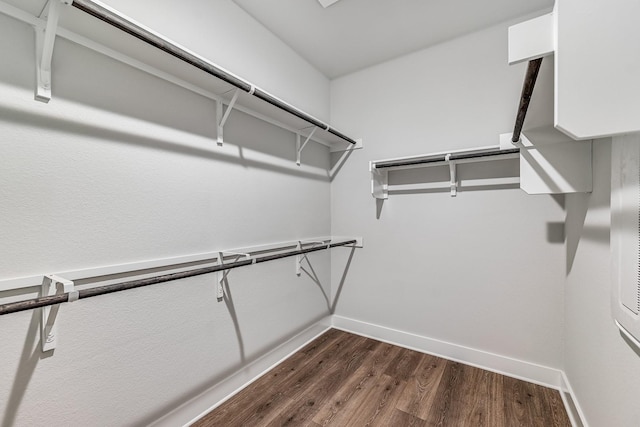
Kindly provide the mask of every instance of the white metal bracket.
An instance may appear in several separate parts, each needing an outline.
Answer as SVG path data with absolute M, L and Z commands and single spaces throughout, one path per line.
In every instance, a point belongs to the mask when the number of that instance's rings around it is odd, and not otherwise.
M 331 153 L 342 152 L 348 152 L 359 149 L 363 149 L 364 145 L 363 144 L 363 140 L 364 139 L 360 138 L 355 140 L 357 144 L 353 144 L 347 143 L 347 147 L 337 146 L 333 146 L 329 149 Z
M 297 250 L 301 250 L 304 243 L 305 244 L 312 244 L 312 248 L 321 245 L 326 246 L 327 250 L 330 246 L 330 241 L 298 241 Z M 303 260 L 309 261 L 306 254 L 296 255 L 295 266 L 295 271 L 297 276 L 300 276 L 302 271 L 302 264 Z
M 57 342 L 57 327 L 55 323 L 60 305 L 55 306 L 47 306 L 41 308 L 41 348 L 43 352 L 54 350 Z M 76 301 L 80 294 L 75 290 L 73 282 L 69 280 L 53 275 L 47 275 L 43 277 L 41 296 L 49 296 L 57 294 L 61 289 L 63 293 L 68 293 L 68 302 Z
M 224 299 L 224 284 L 230 271 L 231 270 L 222 270 L 217 272 L 216 285 L 216 296 L 219 302 Z M 241 257 L 245 257 L 247 259 L 251 259 L 251 253 L 222 252 L 218 252 L 218 265 L 224 265 L 224 260 L 225 254 L 232 255 L 236 256 L 233 262 L 238 261 Z
M 216 103 L 216 112 L 217 134 L 217 145 L 222 146 L 224 142 L 224 126 L 237 100 L 240 93 L 240 88 L 234 90 L 234 94 L 226 109 L 223 115 L 223 102 L 219 100 Z
M 299 167 L 301 164 L 301 154 L 303 150 L 314 134 L 318 128 L 319 127 L 314 127 L 313 129 L 307 137 L 305 141 L 301 145 L 301 135 L 297 133 L 296 136 L 296 163 Z
M 374 162 L 370 162 L 370 169 L 372 181 L 371 182 L 371 192 L 374 198 L 379 199 L 388 199 L 388 171 L 385 169 L 377 169 Z
M 445 161 L 448 162 L 449 166 L 450 174 L 450 185 L 451 197 L 456 197 L 457 195 L 457 174 L 456 163 L 455 161 L 451 161 L 450 158 L 451 154 L 447 154 L 445 157 Z
M 69 5 L 73 1 L 69 0 L 50 0 L 40 16 L 40 18 L 46 18 L 46 23 L 45 27 L 35 26 L 36 53 L 36 85 L 35 100 L 47 103 L 51 100 L 51 66 L 54 46 L 60 11 L 61 4 Z

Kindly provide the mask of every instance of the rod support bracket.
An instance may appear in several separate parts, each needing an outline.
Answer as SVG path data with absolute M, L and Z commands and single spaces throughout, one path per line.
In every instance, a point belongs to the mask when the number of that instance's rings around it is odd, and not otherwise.
M 59 304 L 55 306 L 47 306 L 41 308 L 41 347 L 42 353 L 56 349 L 57 339 L 57 329 L 56 320 L 59 308 Z M 68 293 L 68 302 L 72 302 L 78 300 L 79 296 L 79 292 L 75 289 L 73 281 L 65 279 L 55 275 L 44 275 L 41 287 L 41 296 L 48 296 L 60 293 Z
M 371 192 L 373 197 L 377 199 L 388 199 L 388 171 L 385 169 L 380 169 L 376 168 L 375 162 L 371 161 L 369 164 L 369 170 L 371 174 Z
M 73 0 L 49 0 L 39 18 L 46 19 L 45 26 L 37 26 L 34 28 L 35 32 L 36 50 L 35 48 L 36 60 L 36 81 L 35 100 L 46 103 L 50 102 L 51 96 L 51 66 L 54 46 L 60 13 L 61 5 L 70 5 Z
M 457 197 L 457 166 L 455 161 L 450 160 L 451 154 L 447 154 L 445 157 L 445 161 L 448 162 L 450 173 L 450 187 L 451 197 Z
M 307 144 L 311 139 L 318 128 L 316 125 L 307 137 L 305 141 L 301 144 L 301 135 L 298 133 L 296 133 L 296 163 L 299 167 L 301 164 L 301 154 Z
M 296 248 L 299 251 L 303 249 L 303 245 L 307 244 L 311 244 L 313 248 L 320 245 L 325 246 L 328 250 L 330 247 L 330 240 L 328 241 L 298 241 Z M 297 276 L 301 276 L 302 268 L 302 263 L 305 259 L 308 263 L 309 261 L 306 254 L 300 254 L 296 255 L 295 264 L 295 272 Z
M 229 269 L 225 270 L 221 270 L 216 273 L 216 297 L 219 303 L 224 299 L 224 285 L 227 279 L 227 277 L 230 271 Z M 224 265 L 225 254 L 235 256 L 234 262 L 238 261 L 239 259 L 243 257 L 247 259 L 251 259 L 251 253 L 246 253 L 232 252 L 226 251 L 224 252 L 218 252 L 218 265 Z M 255 257 L 252 262 L 255 263 Z
M 224 126 L 230 114 L 233 109 L 241 91 L 239 88 L 235 88 L 232 98 L 229 102 L 228 107 L 224 111 L 224 103 L 220 100 L 216 101 L 216 113 L 217 135 L 217 145 L 221 147 L 224 143 Z

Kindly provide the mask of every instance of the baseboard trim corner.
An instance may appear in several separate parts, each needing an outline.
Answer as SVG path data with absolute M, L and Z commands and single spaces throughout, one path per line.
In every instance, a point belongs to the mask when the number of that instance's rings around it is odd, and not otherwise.
M 396 345 L 480 368 L 540 385 L 560 390 L 562 384 L 561 379 L 562 371 L 556 369 L 479 350 L 382 326 L 336 315 L 333 315 L 331 319 L 334 328 L 361 335 Z
M 561 387 L 559 391 L 568 415 L 573 427 L 588 427 L 584 413 L 581 408 L 568 379 L 565 372 L 561 372 Z

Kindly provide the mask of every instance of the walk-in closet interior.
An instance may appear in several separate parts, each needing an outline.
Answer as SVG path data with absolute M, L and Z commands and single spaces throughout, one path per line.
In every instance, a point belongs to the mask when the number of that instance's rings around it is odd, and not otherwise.
M 640 49 L 640 2 L 627 0 L 184 0 L 0 0 L 0 427 L 71 426 L 552 426 L 635 427 L 640 425 Z

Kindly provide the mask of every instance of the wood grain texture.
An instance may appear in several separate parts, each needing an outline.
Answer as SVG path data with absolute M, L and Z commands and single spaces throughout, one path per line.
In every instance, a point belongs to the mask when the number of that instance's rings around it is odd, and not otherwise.
M 522 426 L 571 427 L 558 391 L 487 371 L 341 331 L 332 329 L 304 347 L 289 358 L 195 423 L 195 427 L 228 426 L 306 426 L 310 427 L 331 426 L 477 426 L 501 427 Z

